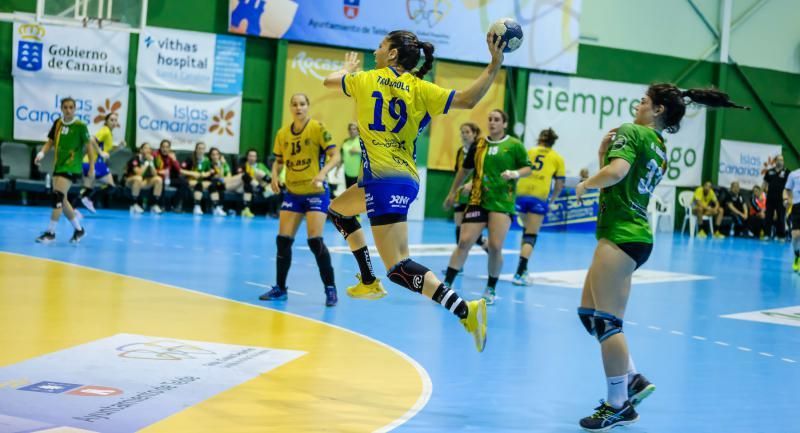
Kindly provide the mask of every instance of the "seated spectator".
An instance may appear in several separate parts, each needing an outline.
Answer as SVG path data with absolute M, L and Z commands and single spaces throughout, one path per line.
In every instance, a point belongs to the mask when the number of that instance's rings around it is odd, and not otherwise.
M 203 193 L 211 183 L 202 179 L 199 171 L 199 167 L 204 164 L 207 159 L 205 152 L 206 145 L 202 142 L 197 142 L 195 148 L 190 158 L 182 162 L 181 169 L 181 173 L 187 177 L 189 188 L 193 190 L 194 205 L 193 210 L 194 215 L 203 215 L 202 203 Z
M 719 230 L 724 214 L 716 195 L 712 189 L 712 185 L 710 181 L 706 181 L 703 185 L 695 190 L 693 202 L 693 212 L 697 219 L 700 230 L 697 237 L 704 238 L 707 236 L 703 224 L 703 216 L 712 216 L 714 219 L 714 225 L 717 229 L 713 235 L 716 238 L 724 238 L 725 236 L 721 234 Z
M 240 166 L 238 174 L 234 176 L 230 185 L 234 190 L 243 190 L 243 209 L 241 215 L 247 218 L 252 218 L 254 215 L 250 208 L 254 192 L 262 192 L 266 198 L 272 193 L 268 183 L 271 182 L 270 171 L 266 166 L 258 160 L 258 151 L 252 148 L 247 151 L 244 163 Z
M 183 205 L 188 200 L 191 193 L 188 181 L 182 174 L 181 164 L 177 160 L 174 153 L 171 149 L 171 142 L 166 139 L 161 141 L 159 149 L 155 156 L 155 165 L 159 175 L 163 180 L 165 188 L 171 186 L 177 190 L 174 202 L 170 204 L 172 209 L 178 212 L 182 211 Z
M 209 152 L 209 156 L 198 168 L 201 178 L 209 183 L 208 189 L 210 192 L 210 198 L 212 203 L 213 215 L 218 216 L 225 216 L 227 215 L 223 208 L 221 201 L 223 195 L 226 190 L 230 180 L 231 174 L 230 167 L 223 157 L 222 154 L 218 148 L 211 148 Z
M 728 234 L 732 225 L 735 237 L 747 235 L 748 227 L 747 223 L 748 217 L 748 206 L 741 193 L 739 182 L 733 182 L 729 191 L 722 200 L 723 210 L 726 217 L 725 219 L 730 221 L 729 225 L 721 231 Z
M 756 237 L 764 240 L 765 236 L 764 230 L 767 226 L 766 213 L 766 204 L 767 200 L 766 195 L 759 186 L 753 186 L 752 195 L 750 202 L 749 216 L 748 220 L 750 232 Z
M 152 189 L 154 202 L 150 209 L 152 213 L 159 214 L 162 212 L 161 203 L 163 188 L 163 179 L 158 175 L 152 150 L 148 143 L 143 143 L 140 147 L 138 153 L 131 158 L 127 165 L 125 177 L 125 186 L 131 189 L 133 202 L 130 208 L 131 212 L 139 214 L 144 212 L 142 198 L 140 194 L 142 190 L 148 190 Z

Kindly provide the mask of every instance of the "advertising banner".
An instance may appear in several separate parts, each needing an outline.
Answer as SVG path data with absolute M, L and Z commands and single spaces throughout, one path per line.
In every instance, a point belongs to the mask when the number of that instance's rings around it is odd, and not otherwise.
M 754 185 L 762 186 L 763 177 L 767 169 L 773 162 L 774 158 L 782 153 L 781 145 L 775 145 L 728 140 L 722 139 L 721 143 L 718 179 L 718 185 L 728 188 L 733 181 L 739 181 L 741 189 L 751 189 Z

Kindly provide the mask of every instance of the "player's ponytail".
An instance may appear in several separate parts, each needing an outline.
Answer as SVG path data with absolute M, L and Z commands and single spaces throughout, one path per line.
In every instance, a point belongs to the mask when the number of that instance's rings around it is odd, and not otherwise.
M 422 78 L 432 69 L 434 60 L 434 46 L 429 42 L 419 42 L 420 45 L 425 57 L 424 64 L 414 73 L 418 78 Z
M 672 133 L 678 132 L 680 128 L 680 123 L 686 112 L 687 98 L 689 103 L 696 103 L 705 105 L 713 108 L 718 107 L 724 107 L 744 109 L 749 110 L 749 107 L 741 106 L 731 101 L 729 96 L 725 93 L 715 89 L 691 89 L 684 91 L 672 84 L 666 83 L 658 83 L 650 86 L 646 93 L 655 107 L 659 105 L 664 107 L 664 112 L 659 122 L 666 131 Z

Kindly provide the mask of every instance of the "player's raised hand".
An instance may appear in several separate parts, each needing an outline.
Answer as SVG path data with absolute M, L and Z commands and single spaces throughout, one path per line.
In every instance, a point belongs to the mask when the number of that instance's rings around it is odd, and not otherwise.
M 613 128 L 604 136 L 601 142 L 598 152 L 604 155 L 606 153 L 611 142 L 615 138 L 618 128 Z
M 496 37 L 491 31 L 486 34 L 486 40 L 489 51 L 492 57 L 492 63 L 498 65 L 502 64 L 504 57 L 503 49 L 505 48 L 506 44 L 500 37 Z
M 360 64 L 358 56 L 358 53 L 354 51 L 350 51 L 345 54 L 344 68 L 348 73 L 352 73 L 357 72 L 360 68 Z

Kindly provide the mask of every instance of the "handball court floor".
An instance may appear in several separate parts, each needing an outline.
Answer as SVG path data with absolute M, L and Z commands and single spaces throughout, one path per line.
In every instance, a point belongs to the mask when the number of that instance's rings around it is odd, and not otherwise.
M 584 332 L 576 314 L 582 280 L 596 243 L 591 233 L 542 232 L 530 266 L 536 282 L 530 287 L 512 287 L 507 277 L 497 285 L 498 303 L 489 309 L 489 333 L 485 353 L 476 353 L 471 338 L 448 311 L 389 282 L 389 296 L 377 301 L 347 299 L 343 289 L 353 282 L 357 266 L 337 231 L 328 223 L 324 235 L 331 251 L 341 302 L 327 309 L 318 272 L 301 226 L 294 248 L 287 302 L 267 303 L 257 299 L 274 282 L 276 219 L 198 216 L 172 214 L 132 216 L 123 211 L 103 210 L 84 219 L 88 234 L 77 247 L 67 243 L 73 229 L 62 219 L 55 244 L 39 245 L 33 240 L 47 224 L 49 208 L 1 206 L 0 221 L 0 432 L 121 432 L 143 430 L 150 432 L 350 432 L 373 431 L 422 432 L 576 432 L 578 419 L 591 413 L 606 391 L 598 343 Z M 796 432 L 800 378 L 800 277 L 788 271 L 792 257 L 789 244 L 740 239 L 704 240 L 659 233 L 651 260 L 636 275 L 624 328 L 638 369 L 657 385 L 657 391 L 639 407 L 640 422 L 615 431 L 648 432 Z M 409 222 L 413 256 L 437 272 L 445 268 L 453 243 L 453 223 L 445 221 Z M 486 255 L 474 252 L 454 285 L 463 296 L 477 297 L 485 284 Z M 504 275 L 509 278 L 516 266 L 520 231 L 511 231 L 506 243 Z M 372 260 L 380 277 L 385 271 L 376 253 Z

